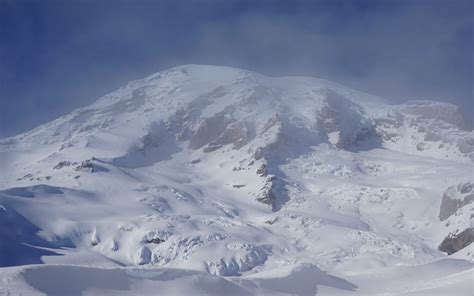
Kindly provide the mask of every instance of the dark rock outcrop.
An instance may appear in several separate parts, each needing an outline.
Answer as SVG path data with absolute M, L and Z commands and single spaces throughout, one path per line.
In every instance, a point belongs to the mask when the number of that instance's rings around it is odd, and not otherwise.
M 93 173 L 95 170 L 94 165 L 91 160 L 86 160 L 81 163 L 81 164 L 74 168 L 75 171 L 81 171 Z
M 231 120 L 229 117 L 226 117 L 225 113 L 221 112 L 211 117 L 204 119 L 190 140 L 189 145 L 189 149 L 198 149 L 216 140 L 225 130 Z
M 267 179 L 259 195 L 256 199 L 257 201 L 267 205 L 272 206 L 273 209 L 275 206 L 276 197 L 274 192 L 275 190 L 275 177 L 273 176 L 267 176 Z
M 58 169 L 62 169 L 63 167 L 67 167 L 73 165 L 77 165 L 77 163 L 75 162 L 66 161 L 62 161 L 60 162 L 52 168 L 56 170 Z
M 449 255 L 457 252 L 470 245 L 474 240 L 474 228 L 468 228 L 461 232 L 456 234 L 451 234 L 446 237 L 441 243 L 438 248 L 440 251 L 445 252 Z
M 158 238 L 150 238 L 152 239 L 147 239 L 146 242 L 148 243 L 159 244 L 165 242 L 165 240 Z

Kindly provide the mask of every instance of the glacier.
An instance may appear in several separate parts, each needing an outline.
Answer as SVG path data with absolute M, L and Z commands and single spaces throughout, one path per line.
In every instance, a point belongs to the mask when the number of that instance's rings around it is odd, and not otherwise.
M 466 127 L 458 107 L 448 103 L 418 100 L 398 104 L 325 80 L 306 77 L 271 77 L 240 69 L 219 66 L 183 65 L 132 82 L 86 106 L 25 133 L 0 140 L 0 294 L 23 295 L 233 295 L 472 295 L 473 260 L 474 132 Z

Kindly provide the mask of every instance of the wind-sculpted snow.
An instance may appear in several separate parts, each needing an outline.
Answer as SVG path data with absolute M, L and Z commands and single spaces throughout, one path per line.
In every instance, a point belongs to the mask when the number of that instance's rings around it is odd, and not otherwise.
M 7 195 L 24 197 L 29 198 L 33 198 L 38 195 L 38 196 L 47 195 L 54 194 L 52 195 L 59 194 L 64 194 L 64 191 L 59 188 L 42 184 L 38 185 L 36 185 L 29 187 L 25 187 L 11 188 L 6 190 L 0 191 L 0 193 L 6 194 Z
M 252 295 L 249 291 L 225 279 L 196 271 L 171 269 L 164 269 L 157 271 L 142 269 L 105 269 L 88 267 L 68 266 L 36 266 L 25 270 L 21 275 L 30 286 L 47 295 L 91 295 L 95 294 L 126 295 L 200 295 L 221 295 L 222 291 L 226 291 L 226 295 Z M 38 292 L 29 295 L 39 295 Z
M 41 230 L 20 214 L 13 208 L 1 204 L 0 209 L 0 237 L 1 241 L 0 248 L 0 267 L 11 266 L 26 264 L 42 263 L 41 257 L 47 255 L 51 256 L 56 255 L 60 255 L 53 251 L 37 248 L 40 247 L 54 247 L 54 244 L 46 241 L 36 234 Z
M 392 106 L 379 98 L 324 80 L 301 77 L 273 78 L 243 70 L 224 67 L 189 65 L 167 70 L 133 82 L 101 98 L 96 102 L 18 136 L 0 140 L 1 173 L 0 184 L 0 265 L 5 266 L 45 263 L 37 266 L 20 266 L 1 269 L 0 294 L 100 294 L 265 295 L 333 295 L 355 294 L 368 295 L 462 291 L 459 295 L 467 295 L 469 263 L 474 258 L 469 245 L 472 239 L 473 132 L 465 130 L 457 107 L 442 102 L 414 101 Z M 376 276 L 388 281 L 406 272 L 416 275 L 418 270 L 429 271 L 422 275 L 404 278 L 384 286 L 370 279 Z M 445 272 L 446 249 L 453 258 Z M 72 278 L 83 279 L 70 284 Z

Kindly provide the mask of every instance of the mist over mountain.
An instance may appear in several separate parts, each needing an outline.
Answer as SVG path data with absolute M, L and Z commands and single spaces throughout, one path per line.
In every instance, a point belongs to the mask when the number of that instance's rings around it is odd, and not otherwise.
M 26 1 L 2 0 L 0 6 L 0 138 L 24 132 L 83 106 L 133 80 L 139 79 L 155 72 L 183 64 L 207 64 L 237 67 L 272 76 L 308 76 L 328 79 L 361 91 L 377 95 L 397 104 L 410 100 L 432 100 L 452 103 L 459 106 L 463 115 L 472 128 L 474 110 L 473 101 L 473 0 L 407 0 L 387 1 L 365 0 L 352 1 L 336 0 L 273 0 L 181 1 L 177 0 L 139 1 L 132 6 L 128 0 L 104 1 Z

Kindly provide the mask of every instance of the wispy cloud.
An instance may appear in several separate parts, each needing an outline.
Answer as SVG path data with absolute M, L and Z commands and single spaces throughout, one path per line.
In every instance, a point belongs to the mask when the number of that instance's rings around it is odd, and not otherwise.
M 373 1 L 364 1 L 205 1 L 172 1 L 104 2 L 81 1 L 73 2 L 23 2 L 5 1 L 0 4 L 0 76 L 2 83 L 0 90 L 0 136 L 20 132 L 94 100 L 98 97 L 128 81 L 179 64 L 193 63 L 226 65 L 245 68 L 277 76 L 285 75 L 314 76 L 334 80 L 364 91 L 389 98 L 397 102 L 409 99 L 435 99 L 453 102 L 462 106 L 466 116 L 473 114 L 472 82 L 473 56 L 473 40 L 472 1 Z

